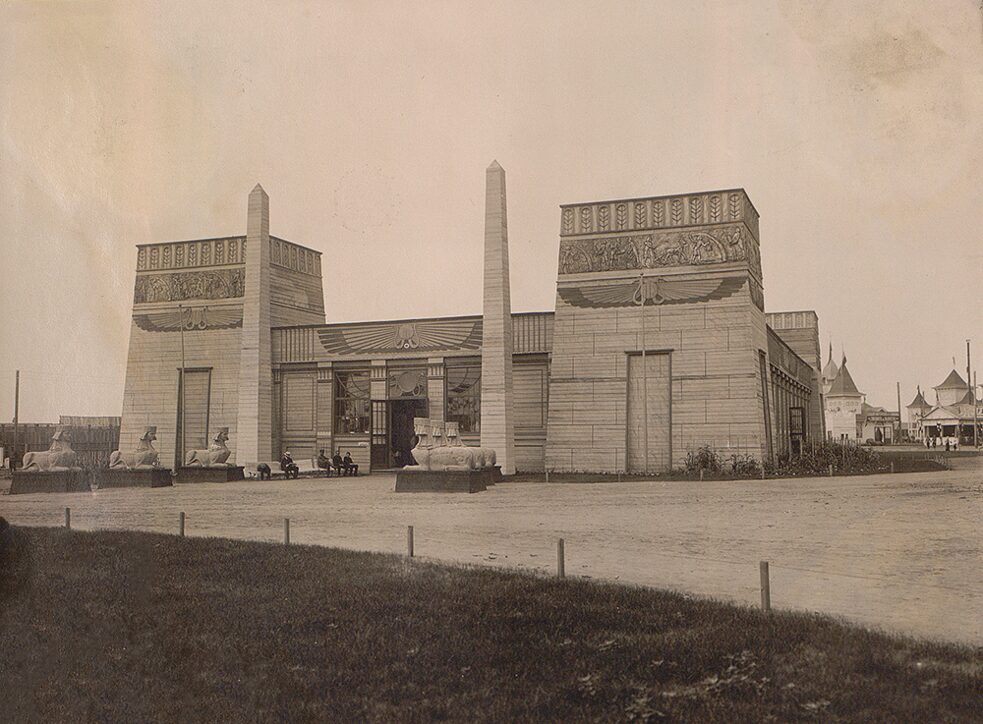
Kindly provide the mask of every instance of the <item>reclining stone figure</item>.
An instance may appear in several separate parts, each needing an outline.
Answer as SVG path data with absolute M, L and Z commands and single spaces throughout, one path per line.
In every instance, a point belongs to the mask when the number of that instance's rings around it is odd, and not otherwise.
M 146 427 L 145 434 L 141 437 L 136 449 L 125 453 L 118 450 L 112 453 L 109 460 L 109 469 L 153 469 L 159 467 L 159 455 L 151 443 L 156 439 L 156 426 Z
M 460 442 L 458 423 L 445 423 L 424 418 L 414 418 L 414 429 L 417 439 L 416 445 L 411 452 L 416 464 L 404 466 L 406 470 L 432 471 L 466 471 L 490 468 L 495 464 L 495 451 L 488 448 L 465 446 Z
M 221 427 L 217 432 L 211 444 L 207 450 L 189 450 L 186 455 L 184 464 L 188 467 L 233 467 L 227 461 L 231 454 L 231 450 L 227 447 L 226 443 L 229 438 L 228 427 Z
M 58 428 L 53 436 L 51 445 L 48 451 L 26 452 L 23 458 L 22 471 L 35 472 L 57 472 L 73 470 L 80 470 L 77 453 L 72 449 L 70 433 L 62 428 Z

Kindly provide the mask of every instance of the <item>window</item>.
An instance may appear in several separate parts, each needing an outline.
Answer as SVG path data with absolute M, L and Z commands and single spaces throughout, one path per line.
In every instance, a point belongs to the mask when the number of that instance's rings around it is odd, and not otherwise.
M 480 433 L 480 388 L 481 366 L 480 362 L 466 364 L 450 365 L 446 366 L 446 422 L 457 422 L 461 433 Z
M 335 374 L 335 434 L 368 433 L 370 428 L 370 373 L 366 371 L 351 371 L 337 370 Z

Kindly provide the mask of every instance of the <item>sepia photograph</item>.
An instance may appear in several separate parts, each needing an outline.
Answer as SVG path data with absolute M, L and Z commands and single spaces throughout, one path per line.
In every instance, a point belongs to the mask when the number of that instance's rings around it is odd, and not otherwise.
M 977 0 L 125 0 L 0 0 L 0 722 L 983 722 L 983 231 L 983 3 Z

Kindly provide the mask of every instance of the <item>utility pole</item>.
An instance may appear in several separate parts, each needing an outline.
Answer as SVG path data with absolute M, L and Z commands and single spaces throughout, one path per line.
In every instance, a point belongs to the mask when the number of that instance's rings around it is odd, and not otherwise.
M 977 438 L 976 429 L 976 393 L 972 378 L 970 348 L 970 339 L 967 338 L 966 343 L 966 353 L 967 365 L 966 369 L 967 375 L 967 387 L 970 394 L 970 399 L 972 403 L 974 412 L 974 446 Z M 959 437 L 958 424 L 956 436 Z
M 19 370 L 15 371 L 15 405 L 13 422 L 14 426 L 13 448 L 10 457 L 10 465 L 12 471 L 16 466 L 16 454 L 19 441 Z
M 974 371 L 973 376 L 973 386 L 972 393 L 974 417 L 974 447 L 979 448 L 979 429 L 978 408 L 976 396 L 977 384 L 976 374 Z

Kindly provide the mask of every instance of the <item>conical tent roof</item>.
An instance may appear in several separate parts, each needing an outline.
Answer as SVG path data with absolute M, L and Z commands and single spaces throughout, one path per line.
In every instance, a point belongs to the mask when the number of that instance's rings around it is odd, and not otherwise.
M 839 371 L 828 392 L 826 397 L 838 396 L 861 397 L 862 393 L 857 388 L 847 367 L 845 357 L 840 366 Z
M 910 409 L 914 408 L 925 409 L 933 407 L 928 404 L 924 397 L 922 392 L 919 387 L 916 395 L 912 402 L 906 407 Z
M 946 389 L 963 389 L 967 388 L 967 384 L 961 377 L 957 371 L 953 369 L 942 383 L 934 387 L 935 390 Z

